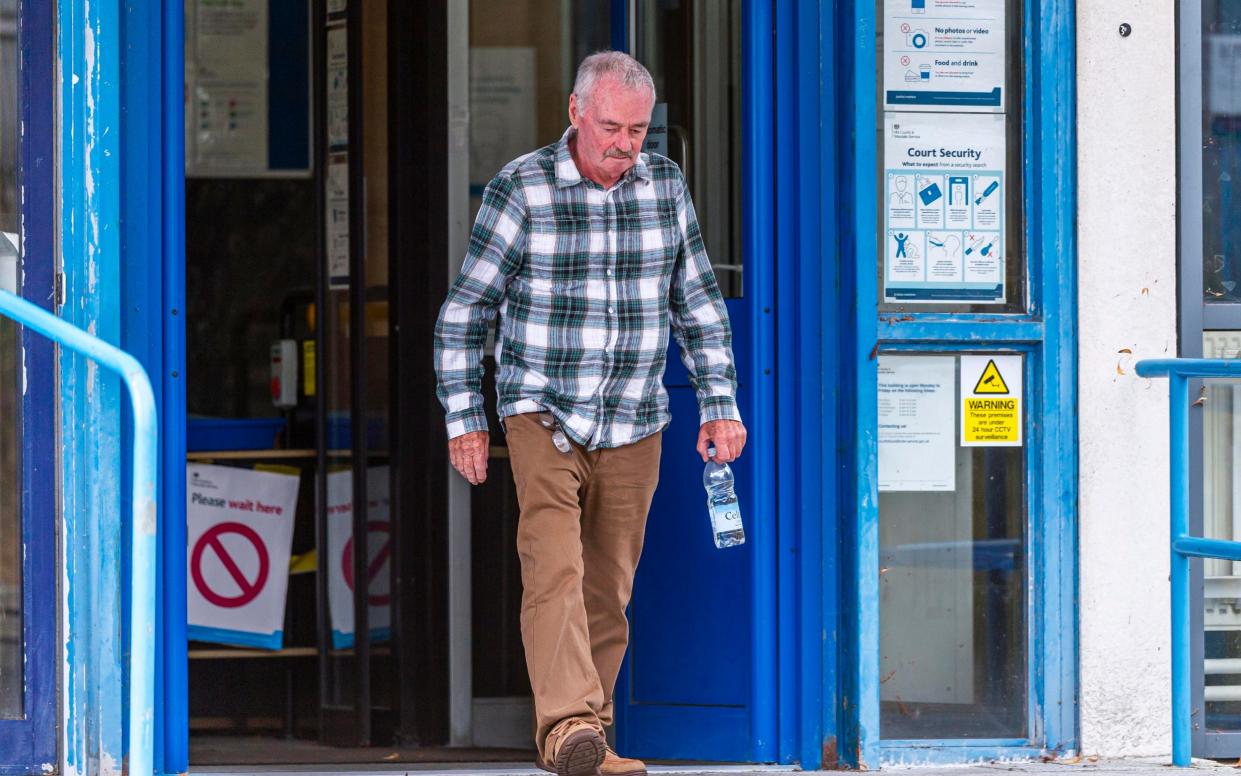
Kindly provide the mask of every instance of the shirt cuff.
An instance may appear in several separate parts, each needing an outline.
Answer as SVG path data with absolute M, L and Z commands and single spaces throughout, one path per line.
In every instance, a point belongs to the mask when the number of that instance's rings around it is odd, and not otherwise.
M 467 434 L 479 431 L 490 431 L 485 413 L 480 407 L 456 413 L 450 414 L 447 418 L 447 433 L 450 440 Z
M 708 422 L 718 420 L 731 420 L 741 422 L 741 417 L 734 397 L 728 396 L 711 396 L 699 400 L 700 416 L 700 425 L 704 425 Z

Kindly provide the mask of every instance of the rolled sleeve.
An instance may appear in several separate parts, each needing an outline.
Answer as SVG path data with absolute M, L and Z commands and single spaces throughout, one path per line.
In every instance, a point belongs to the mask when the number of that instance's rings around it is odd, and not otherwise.
M 736 398 L 737 385 L 730 324 L 726 307 L 707 254 L 694 208 L 682 177 L 677 197 L 677 212 L 682 242 L 670 290 L 670 315 L 673 334 L 680 346 L 682 360 L 686 367 L 697 398 L 701 423 L 716 420 L 741 420 Z
M 495 318 L 509 281 L 520 266 L 527 230 L 526 207 L 520 186 L 508 175 L 502 174 L 491 181 L 484 192 L 481 207 L 472 229 L 465 261 L 440 311 L 435 328 L 435 365 L 437 377 L 437 395 L 446 412 L 447 433 L 450 439 L 469 433 L 488 430 L 481 389 L 483 355 L 488 327 Z

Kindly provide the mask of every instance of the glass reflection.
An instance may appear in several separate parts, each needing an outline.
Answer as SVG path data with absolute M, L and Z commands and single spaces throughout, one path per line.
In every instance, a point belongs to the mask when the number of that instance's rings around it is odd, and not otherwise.
M 959 368 L 953 356 L 884 356 L 880 360 L 880 654 L 881 736 L 886 739 L 1021 738 L 1027 736 L 1027 549 L 1024 447 L 964 447 L 959 444 Z M 890 444 L 898 444 L 902 436 L 919 444 L 899 477 L 892 477 Z M 922 398 L 911 399 L 908 391 L 885 391 L 885 384 L 899 384 L 902 370 Z M 934 363 L 938 363 L 946 374 L 936 382 Z
M 23 633 L 21 545 L 21 464 L 20 460 L 21 398 L 19 379 L 21 372 L 20 329 L 7 319 L 0 317 L 0 718 L 19 718 L 23 711 Z M 0 289 L 18 292 L 20 242 L 18 234 L 19 200 L 17 99 L 18 51 L 16 0 L 0 0 Z
M 1202 156 L 1203 164 L 1203 296 L 1209 302 L 1241 302 L 1241 289 L 1237 286 L 1241 277 L 1241 219 L 1237 219 L 1238 209 L 1235 182 L 1241 182 L 1241 3 L 1205 0 L 1202 4 L 1203 36 L 1202 66 L 1203 74 Z

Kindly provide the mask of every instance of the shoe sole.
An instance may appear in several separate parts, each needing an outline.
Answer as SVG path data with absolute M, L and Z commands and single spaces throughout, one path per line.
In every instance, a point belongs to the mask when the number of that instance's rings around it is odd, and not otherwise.
M 606 753 L 605 742 L 598 732 L 591 729 L 584 729 L 573 732 L 560 743 L 554 763 L 556 776 L 599 776 L 599 766 L 603 763 Z

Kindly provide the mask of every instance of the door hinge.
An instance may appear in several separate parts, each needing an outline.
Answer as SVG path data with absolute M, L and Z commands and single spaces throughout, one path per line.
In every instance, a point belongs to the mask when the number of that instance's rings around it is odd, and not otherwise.
M 66 299 L 66 277 L 64 272 L 58 270 L 54 277 L 54 303 L 55 307 L 59 308 L 64 306 Z

